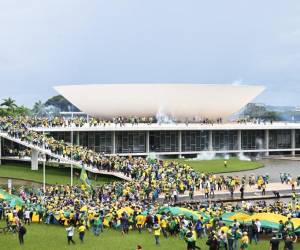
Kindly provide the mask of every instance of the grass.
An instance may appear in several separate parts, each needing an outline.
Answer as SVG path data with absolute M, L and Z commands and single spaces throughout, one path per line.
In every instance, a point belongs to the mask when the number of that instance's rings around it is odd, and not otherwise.
M 167 240 L 160 236 L 161 244 L 157 247 L 154 242 L 154 236 L 146 232 L 142 232 L 142 234 L 130 231 L 128 235 L 124 236 L 121 235 L 120 231 L 105 229 L 103 234 L 96 238 L 91 232 L 87 232 L 85 236 L 85 241 L 82 245 L 79 241 L 77 232 L 73 238 L 77 244 L 68 246 L 66 239 L 66 232 L 62 226 L 55 225 L 31 224 L 30 226 L 26 226 L 27 232 L 24 238 L 25 244 L 20 248 L 17 235 L 13 235 L 12 233 L 0 234 L 0 243 L 1 249 L 10 250 L 20 249 L 37 250 L 44 249 L 42 250 L 65 249 L 78 249 L 85 250 L 83 249 L 93 250 L 95 249 L 116 250 L 120 249 L 125 250 L 135 250 L 138 244 L 142 246 L 146 250 L 153 250 L 157 249 L 162 250 L 182 250 L 187 248 L 185 242 L 177 237 L 169 237 Z M 258 242 L 258 245 L 250 245 L 248 250 L 263 249 L 268 249 L 269 242 L 266 240 Z M 208 245 L 205 245 L 206 239 L 198 240 L 197 245 L 201 247 L 202 250 L 208 249 Z M 299 250 L 300 248 L 299 244 L 293 246 L 295 250 Z M 284 248 L 282 241 L 280 244 L 280 249 Z
M 225 169 L 224 164 L 224 159 L 204 160 L 183 159 L 167 160 L 170 161 L 176 161 L 185 164 L 187 164 L 194 168 L 196 171 L 201 172 L 220 173 L 224 173 L 240 171 L 251 170 L 263 167 L 263 165 L 261 162 L 253 161 L 243 161 L 233 157 L 228 160 L 227 161 L 227 166 Z
M 264 165 L 262 163 L 254 161 L 242 161 L 236 158 L 230 158 L 227 162 L 227 168 L 224 167 L 224 159 L 206 160 L 178 159 L 166 160 L 169 161 L 175 161 L 187 164 L 193 167 L 196 171 L 201 172 L 223 173 L 228 172 L 242 171 L 247 170 L 251 170 L 262 167 Z M 37 182 L 43 182 L 43 175 L 42 166 L 39 166 L 39 171 L 32 171 L 30 165 L 25 163 L 8 163 L 0 166 L 0 177 L 13 178 L 27 180 Z M 62 168 L 51 166 L 46 166 L 46 184 L 70 184 L 70 168 Z M 113 181 L 119 180 L 117 178 L 105 176 L 101 176 L 96 180 L 91 180 L 93 185 L 99 185 Z M 75 176 L 73 177 L 74 184 L 80 184 L 81 182 L 79 178 Z M 80 170 L 74 168 L 74 174 L 77 170 L 77 176 L 80 174 Z
M 29 164 L 21 163 L 8 163 L 0 166 L 0 177 L 4 177 L 20 179 L 32 181 L 37 182 L 43 182 L 43 171 L 42 166 L 39 166 L 39 170 L 33 172 Z M 46 166 L 46 184 L 70 184 L 70 168 L 61 168 L 50 166 Z M 105 176 L 99 176 L 97 181 L 91 180 L 93 184 L 102 184 L 113 181 L 118 180 L 117 178 Z M 75 175 L 73 179 L 74 184 L 78 184 L 81 183 L 80 179 Z M 80 170 L 74 168 L 74 174 L 76 170 L 79 176 L 80 174 Z

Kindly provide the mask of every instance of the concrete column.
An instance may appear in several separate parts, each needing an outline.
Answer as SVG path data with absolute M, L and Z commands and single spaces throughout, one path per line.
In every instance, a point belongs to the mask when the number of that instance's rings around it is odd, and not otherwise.
M 0 135 L 0 165 L 2 165 L 2 138 Z
M 115 131 L 112 131 L 112 154 L 115 154 L 116 152 L 116 148 L 115 141 L 116 143 L 115 135 Z
M 182 131 L 178 131 L 178 147 L 179 157 L 181 157 L 182 149 Z
M 74 134 L 73 130 L 71 130 L 70 135 L 70 142 L 73 147 L 74 139 Z
M 240 152 L 242 149 L 242 141 L 241 130 L 238 130 L 237 133 L 237 148 Z
M 296 142 L 295 129 L 292 129 L 291 132 L 291 143 L 292 153 L 291 151 L 292 156 L 295 156 L 295 150 L 294 150 L 296 147 Z
M 149 135 L 149 131 L 146 131 L 146 153 L 149 154 L 150 150 L 150 144 Z
M 79 133 L 81 132 L 77 131 L 76 134 L 76 145 L 80 145 L 80 134 Z
M 39 152 L 37 150 L 33 149 L 32 148 L 31 159 L 31 170 L 38 170 L 38 156 Z
M 265 147 L 266 153 L 265 151 L 265 156 L 269 156 L 269 130 L 266 129 L 265 132 Z
M 212 139 L 213 141 L 212 136 L 212 130 L 209 131 L 209 136 L 208 149 L 209 151 L 213 151 L 213 146 Z

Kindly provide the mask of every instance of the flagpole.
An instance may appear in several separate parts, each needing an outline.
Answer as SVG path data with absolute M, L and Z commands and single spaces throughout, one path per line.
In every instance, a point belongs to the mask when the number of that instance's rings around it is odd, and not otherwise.
M 73 161 L 72 163 L 73 159 L 73 126 L 72 128 L 73 124 L 71 124 L 71 186 L 73 186 Z
M 45 195 L 46 190 L 45 183 L 46 179 L 45 172 L 45 167 L 46 155 L 44 152 L 43 167 L 43 191 Z M 45 143 L 44 139 L 45 141 L 44 134 L 44 128 L 43 131 L 43 148 L 45 152 Z

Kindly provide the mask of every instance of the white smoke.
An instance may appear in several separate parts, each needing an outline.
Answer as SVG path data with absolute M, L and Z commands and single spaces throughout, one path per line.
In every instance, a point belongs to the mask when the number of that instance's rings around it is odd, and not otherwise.
M 216 159 L 216 153 L 214 152 L 209 152 L 205 151 L 207 152 L 202 152 L 196 155 L 198 156 L 192 160 L 211 160 Z
M 241 78 L 238 79 L 232 82 L 232 85 L 237 86 L 242 85 L 243 81 L 243 79 Z
M 255 140 L 256 148 L 261 149 L 263 149 L 263 140 L 260 138 L 258 138 Z
M 170 124 L 170 123 L 174 123 L 174 120 L 169 115 L 165 114 L 162 108 L 160 108 L 158 112 L 157 111 L 155 118 L 156 116 L 157 123 L 161 124 L 165 123 Z
M 261 138 L 257 138 L 255 141 L 256 148 L 260 150 L 264 148 L 263 144 L 263 140 Z M 262 152 L 258 152 L 256 157 L 257 159 L 258 160 L 262 158 L 263 154 Z
M 250 157 L 249 157 L 245 155 L 241 152 L 241 153 L 238 154 L 238 156 L 239 160 L 244 161 L 251 161 Z

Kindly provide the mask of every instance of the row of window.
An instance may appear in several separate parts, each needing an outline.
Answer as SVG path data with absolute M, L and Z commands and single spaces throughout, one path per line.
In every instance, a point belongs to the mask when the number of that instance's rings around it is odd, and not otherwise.
M 209 149 L 209 131 L 182 131 L 180 139 L 178 131 L 149 131 L 149 152 L 179 152 L 179 140 L 181 140 L 181 151 L 186 152 L 204 151 Z M 146 132 L 142 131 L 126 131 L 119 132 L 115 132 L 115 153 L 141 153 L 146 152 L 147 139 Z M 73 142 L 87 147 L 99 152 L 112 153 L 113 149 L 113 132 L 74 132 Z M 230 130 L 225 130 L 223 131 L 213 131 L 211 145 L 213 150 L 221 151 L 226 150 L 238 150 L 238 131 Z M 263 149 L 266 147 L 265 142 L 265 131 L 261 130 L 243 130 L 241 133 L 241 149 L 246 150 Z M 269 149 L 280 149 L 291 148 L 292 144 L 291 136 L 292 137 L 291 130 L 269 130 Z M 70 142 L 70 132 L 54 132 L 50 134 L 59 140 L 65 140 L 66 142 Z M 295 147 L 300 149 L 300 130 L 296 130 L 295 137 Z

